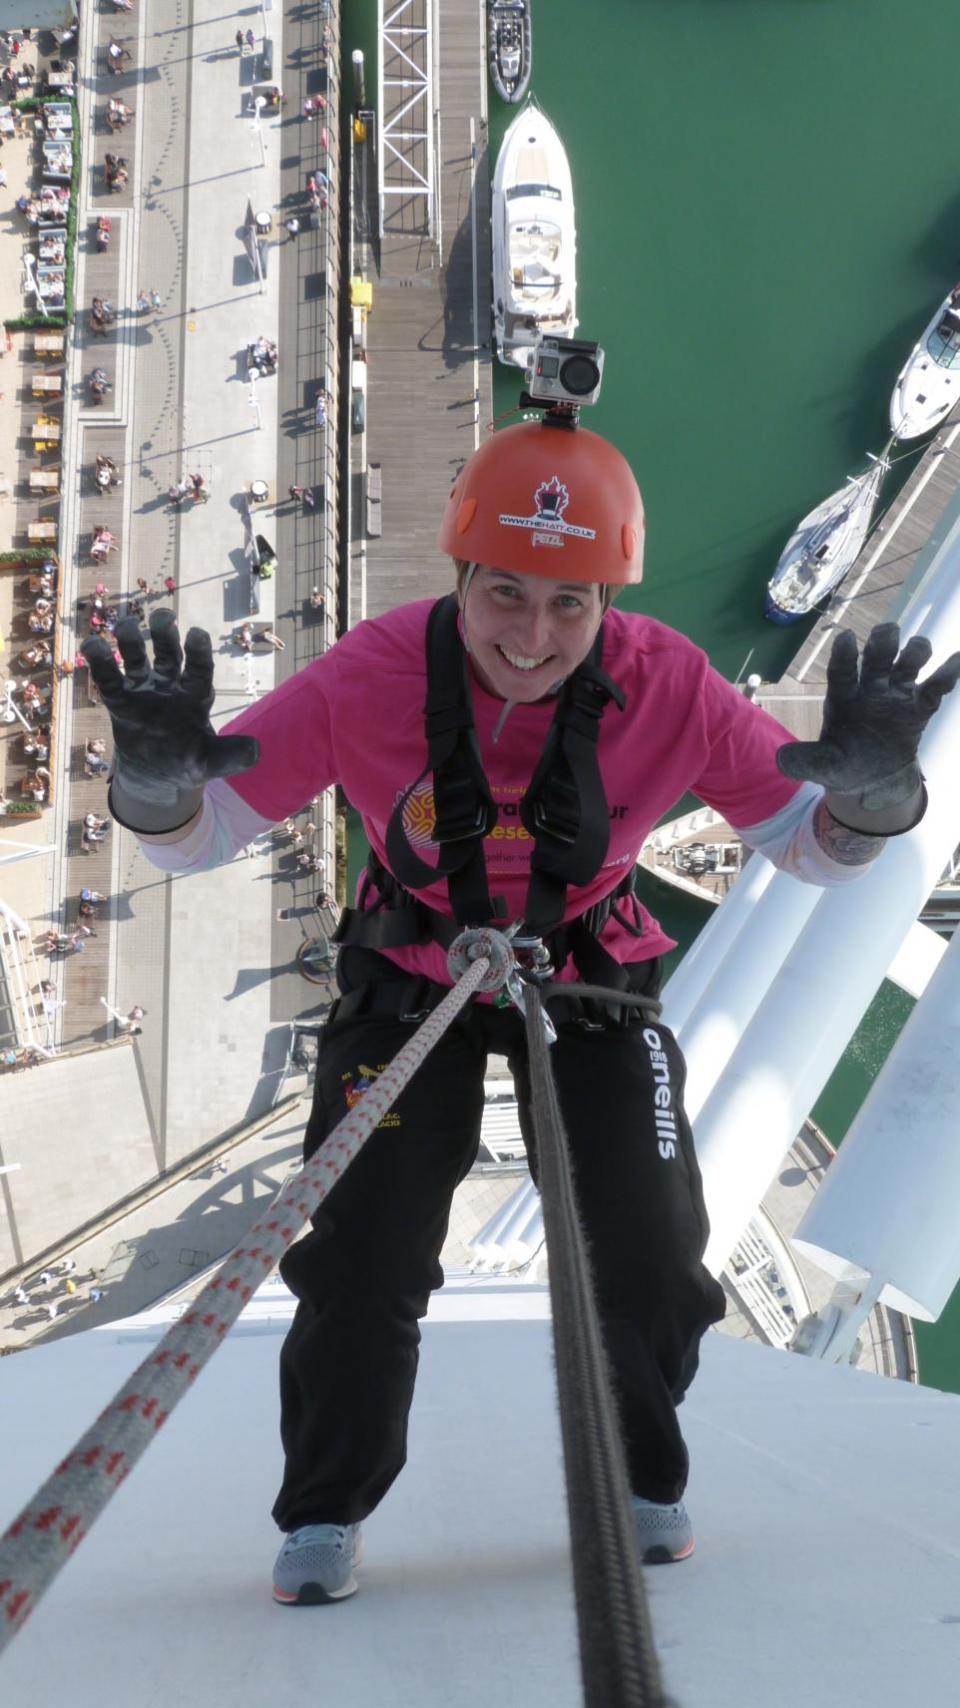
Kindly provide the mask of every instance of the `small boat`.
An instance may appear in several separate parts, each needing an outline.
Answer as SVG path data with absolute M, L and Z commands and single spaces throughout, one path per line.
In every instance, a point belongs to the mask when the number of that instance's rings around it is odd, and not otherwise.
M 960 397 L 960 285 L 957 285 L 939 306 L 901 371 L 892 396 L 890 410 L 891 430 L 897 440 L 915 439 L 931 431 L 940 424 Z
M 517 104 L 526 94 L 530 79 L 532 62 L 532 29 L 530 0 L 490 0 L 487 9 L 487 46 L 489 75 L 498 94 L 506 103 Z
M 566 154 L 555 128 L 532 100 L 507 129 L 497 160 L 492 187 L 493 325 L 497 354 L 502 362 L 522 368 L 542 336 L 571 337 L 576 328 L 575 232 L 572 181 Z
M 765 616 L 776 624 L 790 624 L 808 615 L 838 586 L 856 560 L 867 536 L 883 479 L 890 466 L 885 453 L 879 458 L 870 457 L 871 467 L 858 477 L 849 477 L 844 487 L 822 502 L 800 522 L 785 547 L 766 591 Z

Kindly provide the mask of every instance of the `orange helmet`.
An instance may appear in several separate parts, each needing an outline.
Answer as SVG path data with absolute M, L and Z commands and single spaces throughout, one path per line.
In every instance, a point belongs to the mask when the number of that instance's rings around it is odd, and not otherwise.
M 640 491 L 627 461 L 609 442 L 587 429 L 546 425 L 538 419 L 507 427 L 490 436 L 469 459 L 452 487 L 440 533 L 439 548 L 450 556 L 500 569 L 563 580 L 611 584 L 640 583 L 643 568 L 644 514 Z

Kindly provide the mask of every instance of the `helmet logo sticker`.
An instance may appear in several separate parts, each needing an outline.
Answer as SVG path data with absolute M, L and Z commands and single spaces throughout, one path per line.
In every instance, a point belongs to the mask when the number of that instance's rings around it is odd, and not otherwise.
M 498 519 L 501 526 L 527 529 L 533 532 L 533 545 L 560 547 L 564 546 L 564 536 L 593 540 L 596 536 L 595 530 L 567 522 L 563 517 L 570 502 L 570 492 L 555 473 L 550 480 L 541 482 L 534 492 L 535 513 L 529 516 L 501 513 Z

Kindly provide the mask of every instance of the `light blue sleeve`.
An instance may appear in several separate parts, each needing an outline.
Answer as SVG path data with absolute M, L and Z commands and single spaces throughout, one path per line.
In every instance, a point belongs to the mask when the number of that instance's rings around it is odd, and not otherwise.
M 207 785 L 199 818 L 187 836 L 179 842 L 161 843 L 140 840 L 141 851 L 156 868 L 169 872 L 183 872 L 207 870 L 229 862 L 254 838 L 270 828 L 273 822 L 256 813 L 229 784 L 224 778 L 213 780 Z
M 763 854 L 778 868 L 805 882 L 824 887 L 836 887 L 854 882 L 869 870 L 872 862 L 851 866 L 834 861 L 817 841 L 814 830 L 814 815 L 824 792 L 821 787 L 808 782 L 801 786 L 785 807 L 766 820 L 750 826 L 736 826 L 737 834 L 748 847 Z

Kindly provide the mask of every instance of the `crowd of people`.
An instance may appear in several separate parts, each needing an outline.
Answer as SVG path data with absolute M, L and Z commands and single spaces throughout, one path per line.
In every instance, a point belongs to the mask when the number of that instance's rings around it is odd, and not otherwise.
M 30 768 L 21 782 L 21 793 L 39 805 L 50 800 L 52 781 L 50 769 L 52 681 L 45 685 L 42 678 L 18 684 L 22 711 L 30 726 L 23 738 L 23 752 Z M 111 593 L 104 580 L 97 581 L 94 592 L 78 602 L 81 632 L 106 638 L 121 672 L 124 661 L 113 636 L 124 616 L 143 621 L 146 601 L 177 591 L 173 577 L 166 577 L 154 590 L 140 577 L 129 593 Z M 66 915 L 68 922 L 49 925 L 37 947 L 50 957 L 82 953 L 96 933 L 96 919 L 108 897 L 94 888 L 84 888 Z M 19 658 L 22 668 L 36 673 L 53 669 L 56 568 L 47 564 L 28 618 L 29 642 Z M 319 162 L 305 173 L 304 194 L 311 215 L 317 216 L 329 207 L 331 166 L 325 129 L 319 138 Z M 80 851 L 89 856 L 107 843 L 112 820 L 93 806 L 74 825 Z M 243 623 L 231 636 L 239 650 L 250 654 L 259 648 L 283 651 L 285 643 L 271 624 Z M 323 857 L 304 838 L 317 835 L 315 826 L 289 834 L 295 872 L 312 874 L 323 870 Z M 107 781 L 111 767 L 105 740 L 91 736 L 83 748 L 83 779 Z M 88 322 L 94 335 L 106 337 L 122 311 L 103 293 L 92 298 Z M 263 335 L 252 342 L 248 355 L 250 367 L 262 375 L 277 371 L 278 344 Z M 96 525 L 88 549 L 93 561 L 105 564 L 120 547 L 111 527 Z M 209 495 L 203 474 L 184 475 L 169 494 L 177 503 L 190 496 L 197 503 Z M 73 658 L 57 660 L 57 673 L 65 678 L 82 669 L 94 704 L 100 699 L 82 651 Z M 116 462 L 101 452 L 93 470 L 98 489 L 106 491 L 121 480 Z M 124 128 L 135 110 L 121 99 L 110 96 L 106 115 L 110 130 Z M 111 37 L 105 47 L 106 69 L 115 73 L 131 60 L 128 47 Z M 327 118 L 327 97 L 319 92 L 304 97 L 303 116 L 309 120 Z M 138 314 L 161 311 L 159 291 L 140 289 L 135 303 Z M 290 497 L 311 511 L 317 503 L 312 486 L 290 485 Z M 323 427 L 332 398 L 324 386 L 316 396 L 315 419 Z M 111 154 L 107 159 L 108 176 L 116 187 L 119 170 L 125 176 L 128 162 Z M 237 31 L 237 46 L 247 53 L 256 47 L 253 30 Z M 312 611 L 325 615 L 325 598 L 318 587 L 309 596 Z M 267 574 L 277 562 L 271 547 L 261 554 Z M 109 377 L 100 370 L 95 378 L 102 397 L 109 388 Z M 330 25 L 326 25 L 322 47 L 324 59 L 333 45 Z M 286 99 L 279 86 L 272 93 L 277 107 Z M 25 1058 L 15 1052 L 10 1065 L 21 1065 Z M 52 1001 L 51 991 L 40 991 L 43 1001 Z
M 33 1308 L 42 1311 L 51 1322 L 57 1320 L 64 1305 L 97 1304 L 106 1296 L 107 1289 L 101 1285 L 102 1271 L 96 1268 L 80 1273 L 75 1258 L 68 1257 L 54 1263 L 23 1283 L 17 1283 L 7 1301 L 8 1304 L 22 1309 Z M 86 1290 L 85 1297 L 81 1289 L 85 1284 Z

